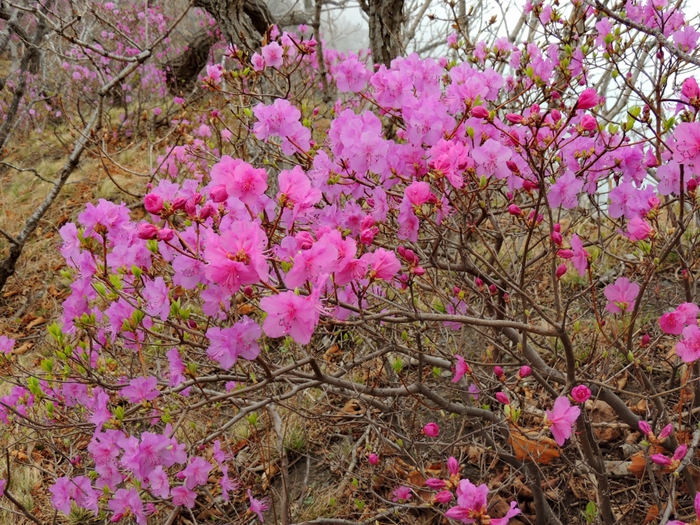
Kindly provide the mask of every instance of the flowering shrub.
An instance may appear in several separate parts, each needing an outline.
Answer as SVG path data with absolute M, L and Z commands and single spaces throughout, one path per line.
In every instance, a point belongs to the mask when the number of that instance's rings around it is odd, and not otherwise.
M 317 105 L 312 93 L 320 84 L 315 39 L 274 30 L 258 55 L 231 48 L 232 69 L 209 66 L 204 84 L 232 117 L 217 109 L 190 145 L 169 149 L 143 202 L 148 220 L 137 220 L 125 206 L 100 199 L 59 231 L 71 290 L 38 371 L 21 371 L 8 338 L 0 341 L 13 391 L 2 399 L 1 420 L 32 434 L 59 457 L 51 490 L 53 506 L 67 516 L 81 508 L 117 523 L 131 516 L 140 525 L 206 505 L 233 520 L 247 491 L 248 518 L 274 509 L 250 478 L 238 480 L 233 428 L 267 411 L 271 426 L 280 418 L 275 407 L 306 393 L 317 403 L 320 393 L 354 399 L 381 421 L 401 403 L 414 398 L 429 410 L 464 416 L 486 452 L 524 477 L 538 522 L 560 522 L 542 490 L 541 457 L 584 458 L 602 520 L 612 524 L 618 511 L 590 410 L 606 402 L 620 427 L 660 449 L 650 459 L 668 470 L 648 472 L 672 495 L 677 479 L 663 472 L 683 474 L 690 495 L 696 491 L 689 468 L 700 434 L 693 438 L 693 389 L 700 350 L 695 294 L 697 182 L 700 92 L 692 76 L 682 77 L 682 87 L 670 83 L 697 44 L 697 33 L 674 6 L 629 2 L 624 16 L 601 9 L 595 31 L 543 48 L 536 43 L 479 45 L 461 60 L 402 57 L 372 72 L 361 57 L 328 52 L 324 58 L 337 100 L 332 107 Z M 502 517 L 491 516 L 487 485 L 461 478 L 457 459 L 446 462 L 447 477 L 398 483 L 382 496 L 402 509 L 426 501 L 448 518 L 466 523 L 503 524 L 524 511 L 513 493 Z M 623 113 L 606 111 L 605 94 L 593 88 L 594 67 L 601 59 L 613 69 L 626 65 L 632 41 L 655 37 L 661 48 L 647 87 L 616 75 L 620 88 L 646 102 Z M 432 416 L 413 430 L 383 424 L 369 427 L 392 452 L 417 451 L 418 440 L 442 441 L 449 423 Z M 550 6 L 536 6 L 543 29 L 560 35 L 581 30 Z M 344 340 L 349 354 L 342 367 L 331 364 L 325 352 Z M 384 450 L 368 453 L 369 468 L 379 468 Z M 581 3 L 571 17 L 593 16 L 594 8 Z M 621 374 L 635 379 L 636 387 L 611 385 Z M 75 454 L 69 444 L 83 439 L 88 453 Z M 374 362 L 380 367 L 362 377 L 357 373 Z M 647 419 L 664 428 L 657 440 Z M 653 375 L 667 383 L 659 392 Z M 596 46 L 582 43 L 595 34 Z M 453 428 L 456 441 L 468 438 Z M 675 346 L 675 356 L 660 350 Z

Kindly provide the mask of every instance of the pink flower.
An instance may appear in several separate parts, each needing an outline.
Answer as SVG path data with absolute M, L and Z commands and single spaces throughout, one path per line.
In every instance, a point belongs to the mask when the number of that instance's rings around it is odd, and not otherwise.
M 681 334 L 685 326 L 694 324 L 697 325 L 697 316 L 700 310 L 694 303 L 683 303 L 676 308 L 673 312 L 667 313 L 661 316 L 659 320 L 660 327 L 665 333 L 670 334 L 677 335 Z
M 261 51 L 262 57 L 264 58 L 266 66 L 278 68 L 282 66 L 283 62 L 283 58 L 284 52 L 282 47 L 276 42 L 271 42 L 271 43 L 263 47 Z
M 457 383 L 466 373 L 470 372 L 470 367 L 465 361 L 463 357 L 459 355 L 454 355 L 457 362 L 454 369 L 454 375 L 452 379 L 452 383 Z
M 368 461 L 370 464 L 371 465 L 377 465 L 379 461 L 379 458 L 377 454 L 375 453 L 370 453 L 368 457 Z
M 583 187 L 584 182 L 582 179 L 578 179 L 572 171 L 567 171 L 563 176 L 559 177 L 555 183 L 549 188 L 548 197 L 549 204 L 553 209 L 562 206 L 567 209 L 573 209 L 577 207 L 578 203 L 578 197 L 579 193 Z
M 700 154 L 700 123 L 696 122 L 682 122 L 675 128 L 673 136 L 675 140 L 675 146 L 674 159 L 681 163 L 696 161 Z
M 437 437 L 439 434 L 440 430 L 439 426 L 435 423 L 434 422 L 430 422 L 423 427 L 422 432 L 425 435 L 431 437 Z
M 456 520 L 467 524 L 479 522 L 483 523 L 485 522 L 491 525 L 506 525 L 511 518 L 517 515 L 521 512 L 517 507 L 517 502 L 511 502 L 510 509 L 504 517 L 500 518 L 485 520 L 480 519 L 487 517 L 489 508 L 487 499 L 488 493 L 488 489 L 487 485 L 483 484 L 477 487 L 468 480 L 464 479 L 459 482 L 457 490 L 457 506 L 449 509 L 445 514 L 448 518 Z
M 175 506 L 183 506 L 187 508 L 194 508 L 197 495 L 195 491 L 191 490 L 184 486 L 180 486 L 172 489 L 172 504 Z
M 3 354 L 8 355 L 12 352 L 13 347 L 15 343 L 15 339 L 11 339 L 4 335 L 0 336 L 0 350 Z
M 596 106 L 599 102 L 599 97 L 595 89 L 587 89 L 582 92 L 579 98 L 576 105 L 576 109 L 585 110 L 590 109 Z
M 270 297 L 266 297 L 260 300 L 260 308 L 268 314 L 263 324 L 263 331 L 270 337 L 281 337 L 289 334 L 298 344 L 309 344 L 314 330 L 319 318 L 319 304 L 316 296 L 303 296 L 297 295 L 292 291 L 288 291 Z
M 566 440 L 571 436 L 572 430 L 572 426 L 580 414 L 580 408 L 571 406 L 569 398 L 562 396 L 555 400 L 553 411 L 546 410 L 546 417 L 552 433 L 558 445 L 563 446 Z
M 265 521 L 264 520 L 262 513 L 269 509 L 269 505 L 266 498 L 259 500 L 253 497 L 250 488 L 247 491 L 250 502 L 250 513 L 256 513 L 261 523 Z
M 689 77 L 683 82 L 681 91 L 682 95 L 689 99 L 697 98 L 700 97 L 700 88 L 695 78 L 693 77 Z
M 163 208 L 163 199 L 159 196 L 155 194 L 151 193 L 144 197 L 144 206 L 147 212 L 152 213 L 150 214 L 158 215 Z
M 263 335 L 259 324 L 246 316 L 243 317 L 231 327 L 224 328 L 212 327 L 207 330 L 206 335 L 211 342 L 206 354 L 211 358 L 216 361 L 226 370 L 230 369 L 237 361 L 239 357 L 249 360 L 255 360 L 261 351 L 257 340 Z
M 392 501 L 396 502 L 401 501 L 408 501 L 412 497 L 412 493 L 410 488 L 405 486 L 398 486 L 393 492 L 393 496 Z
M 124 514 L 131 513 L 136 519 L 138 525 L 147 525 L 147 519 L 144 508 L 143 503 L 140 498 L 137 489 L 133 488 L 129 489 L 118 489 L 108 504 L 109 509 L 115 514 L 111 521 L 119 521 Z
M 695 362 L 696 360 L 700 359 L 700 330 L 697 325 L 691 325 L 683 328 L 682 335 L 683 339 L 676 344 L 676 353 L 684 362 L 689 363 Z
M 625 277 L 620 277 L 613 283 L 605 287 L 604 293 L 609 302 L 606 306 L 606 310 L 612 313 L 620 313 L 632 311 L 634 307 L 636 299 L 640 289 L 639 285 L 630 281 Z
M 654 231 L 650 224 L 640 217 L 633 217 L 629 222 L 627 226 L 628 237 L 632 241 L 636 241 L 643 240 L 649 237 Z
M 571 240 L 571 246 L 573 254 L 572 261 L 574 266 L 582 277 L 586 276 L 586 271 L 588 267 L 588 252 L 583 248 L 583 244 L 579 237 L 574 233 Z
M 200 485 L 203 485 L 207 483 L 208 475 L 213 466 L 201 457 L 193 457 L 190 461 L 186 468 L 177 474 L 177 478 L 185 481 L 184 486 L 191 490 Z
M 160 393 L 157 389 L 157 379 L 151 375 L 147 377 L 139 377 L 132 379 L 129 385 L 121 390 L 121 396 L 127 398 L 128 401 L 132 403 L 139 403 L 143 401 L 150 401 L 156 399 Z
M 587 386 L 583 385 L 578 385 L 571 390 L 571 396 L 575 402 L 582 404 L 586 402 L 591 396 L 591 391 Z
M 375 252 L 364 254 L 361 259 L 368 262 L 371 267 L 368 277 L 379 279 L 386 281 L 391 281 L 401 268 L 401 264 L 393 251 L 389 251 L 379 247 Z

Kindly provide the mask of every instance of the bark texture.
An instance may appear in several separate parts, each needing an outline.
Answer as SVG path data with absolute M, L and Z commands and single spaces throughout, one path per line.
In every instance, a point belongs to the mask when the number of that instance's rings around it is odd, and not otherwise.
M 207 11 L 217 22 L 220 28 L 230 43 L 246 43 L 251 47 L 255 48 L 260 46 L 264 34 L 270 25 L 276 23 L 267 6 L 263 0 L 195 0 L 194 5 Z
M 369 32 L 370 46 L 374 63 L 389 66 L 391 61 L 402 53 L 401 36 L 404 21 L 404 0 L 360 0 L 360 5 L 369 18 Z
M 186 50 L 168 62 L 166 70 L 166 80 L 171 93 L 176 94 L 183 92 L 189 92 L 193 87 L 199 73 L 208 62 L 210 48 L 216 42 L 217 37 L 208 30 L 202 30 L 195 34 L 190 41 Z

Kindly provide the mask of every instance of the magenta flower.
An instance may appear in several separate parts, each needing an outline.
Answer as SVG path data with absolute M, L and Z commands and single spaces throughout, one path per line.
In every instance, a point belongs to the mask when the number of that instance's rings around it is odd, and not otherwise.
M 521 512 L 517 507 L 517 502 L 511 502 L 510 508 L 505 517 L 493 519 L 488 516 L 488 489 L 487 485 L 483 484 L 477 487 L 468 480 L 464 479 L 459 482 L 457 490 L 457 506 L 449 509 L 445 514 L 448 518 L 456 520 L 466 524 L 477 523 L 490 523 L 490 525 L 507 525 L 510 519 Z
M 163 199 L 158 195 L 151 193 L 144 197 L 144 207 L 146 211 L 157 216 L 163 208 Z
M 654 231 L 650 224 L 640 217 L 633 217 L 628 223 L 627 228 L 628 238 L 632 241 L 636 241 L 643 240 L 649 237 Z
M 591 396 L 591 390 L 587 386 L 583 385 L 578 385 L 571 390 L 571 396 L 575 402 L 582 404 L 586 402 Z
M 571 240 L 571 246 L 573 254 L 572 259 L 573 264 L 581 277 L 585 277 L 588 266 L 588 252 L 583 247 L 583 243 L 575 233 Z
M 590 88 L 583 91 L 579 98 L 577 102 L 576 109 L 585 110 L 590 109 L 596 106 L 599 102 L 599 97 L 595 89 Z
M 129 513 L 135 517 L 138 525 L 147 525 L 147 519 L 143 504 L 139 496 L 137 489 L 132 488 L 130 489 L 118 489 L 113 497 L 108 503 L 108 507 L 114 514 L 112 521 L 119 521 L 125 515 Z
M 640 420 L 638 423 L 638 427 L 641 432 L 647 436 L 651 436 L 653 435 L 652 430 L 648 422 L 644 421 L 645 420 Z
M 434 422 L 430 422 L 423 427 L 422 432 L 425 435 L 431 437 L 437 437 L 439 434 L 440 430 L 439 426 L 435 423 Z
M 159 394 L 157 387 L 157 379 L 151 375 L 147 377 L 139 377 L 132 379 L 129 385 L 121 390 L 121 396 L 127 398 L 128 401 L 132 403 L 139 403 L 143 401 L 151 401 L 157 398 Z
M 175 506 L 183 506 L 187 508 L 194 508 L 197 495 L 195 491 L 189 489 L 185 486 L 180 486 L 172 489 L 172 504 Z
M 8 356 L 12 351 L 15 341 L 14 339 L 11 339 L 4 335 L 0 335 L 0 352 Z
M 319 318 L 319 308 L 318 299 L 314 296 L 303 296 L 297 295 L 292 291 L 288 291 L 270 297 L 266 297 L 260 300 L 260 308 L 268 314 L 263 325 L 263 331 L 270 337 L 281 337 L 289 334 L 298 344 L 309 344 L 314 330 Z
M 454 370 L 454 375 L 452 379 L 452 383 L 457 383 L 464 375 L 470 371 L 470 367 L 465 361 L 463 357 L 459 355 L 455 355 L 456 362 Z
M 396 502 L 403 501 L 408 501 L 412 497 L 412 493 L 410 488 L 405 486 L 398 486 L 393 492 L 393 496 L 392 501 Z
M 582 188 L 584 183 L 582 179 L 578 179 L 572 171 L 567 171 L 563 176 L 559 177 L 555 183 L 549 188 L 548 197 L 549 204 L 553 209 L 562 206 L 567 209 L 573 209 L 577 207 L 578 203 L 578 195 Z
M 361 259 L 368 262 L 371 268 L 369 274 L 369 278 L 381 279 L 385 281 L 391 281 L 401 268 L 401 264 L 393 251 L 389 251 L 379 247 L 375 252 L 364 254 Z
M 250 507 L 249 511 L 256 514 L 261 522 L 264 522 L 264 518 L 262 513 L 269 509 L 269 505 L 266 499 L 259 500 L 253 497 L 250 488 L 247 491 L 250 502 Z
M 167 321 L 170 311 L 169 290 L 163 278 L 159 276 L 154 280 L 147 280 L 142 293 L 145 303 L 144 308 L 149 315 L 157 316 L 163 321 Z
M 666 456 L 662 454 L 654 454 L 650 456 L 650 460 L 656 464 L 657 464 L 663 467 L 670 467 L 672 464 L 672 460 Z
M 662 315 L 659 320 L 660 327 L 666 334 L 680 335 L 685 327 L 689 325 L 697 325 L 697 316 L 700 310 L 696 304 L 692 303 L 682 303 L 672 312 Z
M 230 497 L 229 492 L 237 491 L 241 484 L 229 478 L 228 471 L 228 465 L 221 465 L 222 478 L 220 480 L 220 484 L 222 492 L 222 497 L 225 501 L 229 501 Z
M 368 461 L 370 464 L 371 465 L 377 465 L 379 461 L 379 458 L 377 454 L 375 453 L 370 453 L 368 457 Z
M 689 363 L 695 362 L 696 360 L 700 359 L 700 330 L 697 325 L 691 325 L 684 328 L 682 332 L 682 340 L 676 343 L 676 353 L 684 362 Z
M 185 480 L 184 486 L 191 490 L 200 485 L 206 484 L 210 470 L 212 469 L 212 465 L 201 457 L 193 457 L 190 461 L 186 468 L 177 474 L 177 478 L 181 480 Z
M 604 289 L 604 293 L 609 302 L 606 306 L 606 310 L 612 313 L 620 313 L 632 311 L 634 307 L 636 299 L 640 289 L 639 285 L 630 281 L 625 277 L 620 277 L 613 283 L 609 285 Z
M 263 335 L 260 326 L 247 316 L 243 316 L 237 323 L 230 327 L 224 328 L 212 327 L 207 330 L 206 335 L 210 342 L 207 354 L 211 359 L 217 361 L 224 370 L 229 370 L 237 361 L 239 357 L 249 360 L 255 360 L 261 351 L 257 340 Z
M 563 446 L 566 440 L 571 436 L 572 430 L 572 426 L 580 414 L 580 408 L 571 406 L 569 399 L 564 396 L 556 398 L 552 412 L 546 409 L 546 418 L 551 431 L 558 445 Z
M 518 373 L 519 378 L 524 378 L 530 376 L 532 372 L 532 371 L 531 367 L 527 365 L 522 365 Z
M 509 405 L 510 401 L 507 395 L 503 392 L 498 391 L 495 395 L 496 399 L 501 403 L 505 405 Z

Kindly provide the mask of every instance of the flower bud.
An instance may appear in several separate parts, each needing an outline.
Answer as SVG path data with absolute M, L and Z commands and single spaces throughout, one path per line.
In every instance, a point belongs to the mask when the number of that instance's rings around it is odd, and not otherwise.
M 586 402 L 591 396 L 591 391 L 587 386 L 583 385 L 578 385 L 572 389 L 571 394 L 572 399 L 576 402 L 581 404 Z
M 556 278 L 559 279 L 565 275 L 567 271 L 567 267 L 566 264 L 562 263 L 557 267 L 556 272 Z
M 693 178 L 687 181 L 687 188 L 689 192 L 695 192 L 698 186 L 698 180 Z
M 489 111 L 485 108 L 482 106 L 476 106 L 471 109 L 471 113 L 473 117 L 480 118 L 484 119 L 489 117 Z
M 514 216 L 519 216 L 523 213 L 520 207 L 514 204 L 512 204 L 508 206 L 508 213 Z
M 144 197 L 144 206 L 147 212 L 155 215 L 159 214 L 163 207 L 163 199 L 159 196 L 151 193 Z
M 674 425 L 670 424 L 663 428 L 658 437 L 660 439 L 658 440 L 663 440 L 669 437 L 673 431 L 673 426 Z
M 436 502 L 441 503 L 443 504 L 448 503 L 453 499 L 453 495 L 450 491 L 446 490 L 443 490 L 435 495 L 434 498 Z
M 455 476 L 459 475 L 460 467 L 459 463 L 455 458 L 451 456 L 448 460 L 447 462 L 447 466 L 448 472 L 451 476 Z
M 552 241 L 555 245 L 560 246 L 563 244 L 563 238 L 560 232 L 553 231 L 550 236 Z
M 142 223 L 138 225 L 137 233 L 137 237 L 141 239 L 148 240 L 156 238 L 158 234 L 158 229 L 155 225 L 148 223 Z
M 226 201 L 228 197 L 228 194 L 225 185 L 218 185 L 211 188 L 210 193 L 210 197 L 214 203 L 220 203 Z
M 521 115 L 510 113 L 506 115 L 506 119 L 510 122 L 515 124 L 523 122 L 524 118 Z
M 590 115 L 585 115 L 581 121 L 581 126 L 584 130 L 588 131 L 592 131 L 597 129 L 598 124 L 596 118 Z
M 641 339 L 640 343 L 640 347 L 644 348 L 650 344 L 650 338 L 649 334 L 644 334 Z
M 494 366 L 494 370 L 493 368 L 494 373 L 499 379 L 505 376 L 503 368 L 500 366 Z
M 509 405 L 510 401 L 508 397 L 505 393 L 501 392 L 497 392 L 495 395 L 496 399 L 501 403 L 505 405 Z
M 172 205 L 173 209 L 176 210 L 180 210 L 184 209 L 186 204 L 187 204 L 187 200 L 183 197 L 177 197 L 177 198 L 173 200 Z
M 440 490 L 446 487 L 446 482 L 443 480 L 435 478 L 430 478 L 425 481 L 425 485 L 432 489 L 436 490 Z
M 638 422 L 638 427 L 641 432 L 647 436 L 651 436 L 652 435 L 652 431 L 650 426 L 648 422 L 642 420 Z
M 379 461 L 378 455 L 374 453 L 370 453 L 368 457 L 368 462 L 372 465 L 377 465 Z
M 422 433 L 427 436 L 432 437 L 436 437 L 439 435 L 440 429 L 439 427 L 436 423 L 432 422 L 425 425 L 422 430 Z
M 162 241 L 169 241 L 173 239 L 175 235 L 173 231 L 169 228 L 163 228 L 158 231 L 158 239 Z
M 532 372 L 531 367 L 527 365 L 523 365 L 520 369 L 518 373 L 518 374 L 520 378 L 524 378 L 530 376 Z

